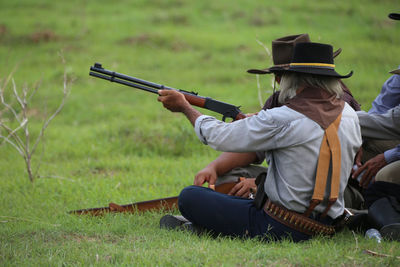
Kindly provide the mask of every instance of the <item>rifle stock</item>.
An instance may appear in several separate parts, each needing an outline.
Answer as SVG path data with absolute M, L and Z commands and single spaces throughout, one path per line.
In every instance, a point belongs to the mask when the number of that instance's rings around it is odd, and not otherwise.
M 188 102 L 192 105 L 213 111 L 219 113 L 223 115 L 223 120 L 228 117 L 234 120 L 238 120 L 242 119 L 247 116 L 241 112 L 240 107 L 229 104 L 224 102 L 218 101 L 208 97 L 204 97 L 200 96 L 196 93 L 174 88 L 132 77 L 127 75 L 104 69 L 101 64 L 95 63 L 90 69 L 89 75 L 98 78 L 122 84 L 128 86 L 143 90 L 151 93 L 158 94 L 158 90 L 168 89 L 169 90 L 175 90 L 181 92 L 185 97 Z
M 104 207 L 84 209 L 69 211 L 70 214 L 81 215 L 87 215 L 99 216 L 103 215 L 107 213 L 139 213 L 147 211 L 151 211 L 170 210 L 176 209 L 178 204 L 178 196 L 173 196 L 175 197 L 170 197 L 139 202 L 124 205 L 120 205 L 113 203 L 109 203 L 109 207 Z M 221 184 L 215 187 L 215 191 L 225 194 L 228 194 L 231 189 L 238 183 L 233 182 L 231 183 L 227 183 Z

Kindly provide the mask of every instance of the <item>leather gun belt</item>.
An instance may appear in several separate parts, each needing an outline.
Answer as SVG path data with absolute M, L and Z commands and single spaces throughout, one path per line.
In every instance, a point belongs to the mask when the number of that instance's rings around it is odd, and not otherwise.
M 293 229 L 311 236 L 318 235 L 332 235 L 336 232 L 334 226 L 326 225 L 315 220 L 309 218 L 301 214 L 287 209 L 279 205 L 273 203 L 268 199 L 264 207 L 264 211 L 271 217 L 277 221 Z

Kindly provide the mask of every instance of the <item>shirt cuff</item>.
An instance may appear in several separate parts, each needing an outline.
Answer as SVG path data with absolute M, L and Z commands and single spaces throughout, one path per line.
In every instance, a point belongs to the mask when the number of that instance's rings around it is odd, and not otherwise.
M 197 136 L 201 142 L 207 145 L 207 141 L 203 135 L 201 129 L 202 124 L 204 120 L 209 118 L 216 119 L 210 116 L 205 115 L 201 115 L 196 119 L 194 129 Z
M 384 156 L 387 163 L 391 163 L 400 159 L 400 147 L 398 146 L 394 148 L 386 151 L 384 152 Z

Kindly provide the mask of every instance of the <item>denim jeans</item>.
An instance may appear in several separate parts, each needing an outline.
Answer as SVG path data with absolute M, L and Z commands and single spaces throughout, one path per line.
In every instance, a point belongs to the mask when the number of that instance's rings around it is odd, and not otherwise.
M 296 242 L 308 239 L 312 237 L 292 229 L 278 222 L 265 213 L 263 209 L 256 209 L 252 200 L 219 193 L 208 188 L 196 186 L 188 186 L 182 190 L 179 196 L 178 206 L 182 215 L 196 226 L 215 234 L 237 237 L 259 237 L 265 240 L 274 240 L 289 239 Z

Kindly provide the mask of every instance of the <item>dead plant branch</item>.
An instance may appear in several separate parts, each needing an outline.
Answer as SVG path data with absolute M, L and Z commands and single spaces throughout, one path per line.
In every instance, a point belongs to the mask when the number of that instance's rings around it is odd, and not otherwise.
M 358 240 L 354 231 L 353 230 L 351 231 L 355 240 L 355 243 L 356 249 L 354 250 L 358 251 L 359 247 L 358 246 Z
M 258 96 L 259 102 L 261 107 L 263 107 L 265 100 L 266 99 L 263 99 L 261 87 L 260 78 L 258 74 L 256 74 L 257 85 L 258 91 Z M 268 47 L 263 43 L 260 40 L 256 39 L 257 43 L 263 47 L 266 52 L 267 56 L 270 60 L 268 61 L 272 62 L 272 56 L 270 51 Z M 275 84 L 275 78 L 273 75 L 271 78 L 271 84 L 272 90 L 267 90 L 266 93 L 274 93 L 275 89 L 274 82 Z
M 36 168 L 35 172 L 33 172 L 32 165 L 32 156 L 34 155 L 39 143 L 41 143 L 45 131 L 48 127 L 51 121 L 60 113 L 64 106 L 67 98 L 70 92 L 70 88 L 65 65 L 65 60 L 61 52 L 60 54 L 61 60 L 64 66 L 63 83 L 63 96 L 60 104 L 53 114 L 44 120 L 41 129 L 32 146 L 32 142 L 33 138 L 30 132 L 29 104 L 30 104 L 33 97 L 39 89 L 41 85 L 41 81 L 37 82 L 32 89 L 26 84 L 22 87 L 22 91 L 18 92 L 16 83 L 12 77 L 16 68 L 10 73 L 2 84 L 0 84 L 0 100 L 3 107 L 0 114 L 0 130 L 3 129 L 5 134 L 0 131 L 0 138 L 4 141 L 0 144 L 7 143 L 14 147 L 23 158 L 25 162 L 27 172 L 30 181 L 34 181 L 35 178 L 40 177 L 38 174 L 38 170 L 40 166 L 40 161 Z M 11 80 L 12 86 L 12 94 L 17 103 L 13 104 L 20 106 L 17 108 L 5 100 L 4 91 Z M 14 127 L 6 125 L 6 121 L 1 118 L 8 110 L 11 113 L 13 118 L 10 122 L 11 125 L 13 119 L 18 122 L 18 126 Z M 22 131 L 24 134 L 17 134 Z
M 400 256 L 395 256 L 387 254 L 380 253 L 367 249 L 365 249 L 364 252 L 365 253 L 372 256 L 383 257 L 393 257 L 397 259 L 400 259 Z

